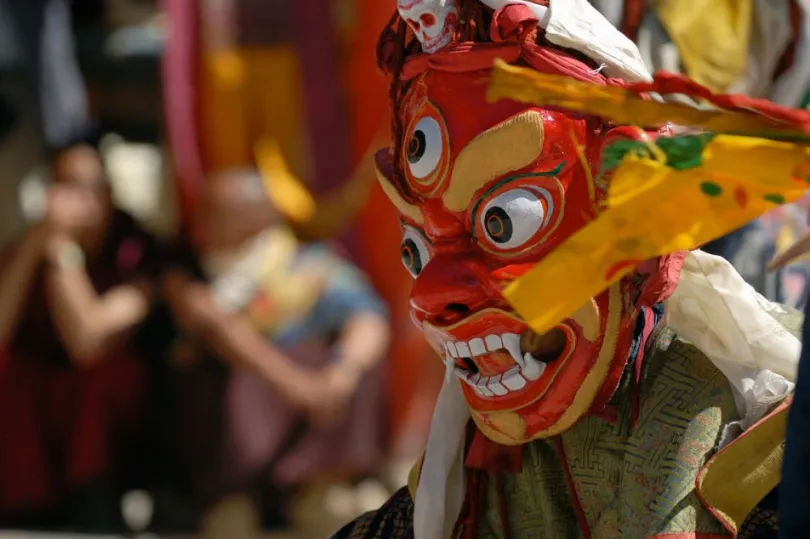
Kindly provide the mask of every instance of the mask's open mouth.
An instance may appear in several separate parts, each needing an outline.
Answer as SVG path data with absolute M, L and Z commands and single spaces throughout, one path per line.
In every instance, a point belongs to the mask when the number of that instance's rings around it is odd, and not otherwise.
M 539 379 L 546 370 L 547 365 L 562 357 L 568 346 L 568 336 L 562 328 L 556 328 L 543 335 L 539 335 L 529 328 L 519 335 L 514 333 L 494 334 L 465 341 L 446 342 L 448 361 L 453 360 L 453 372 L 469 385 L 482 397 L 502 396 L 523 389 L 528 383 Z

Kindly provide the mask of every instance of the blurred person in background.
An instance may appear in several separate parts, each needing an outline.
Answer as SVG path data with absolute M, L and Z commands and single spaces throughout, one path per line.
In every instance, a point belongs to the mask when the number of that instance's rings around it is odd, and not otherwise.
M 125 213 L 114 208 L 104 167 L 95 147 L 77 143 L 55 153 L 52 162 L 52 179 L 43 220 L 29 227 L 5 253 L 0 270 L 0 410 L 0 527 L 67 528 L 98 532 L 124 530 L 119 509 L 120 493 L 143 473 L 136 459 L 144 454 L 140 443 L 146 384 L 145 360 L 133 341 L 134 333 L 147 316 L 156 290 L 157 260 L 156 242 Z
M 0 241 L 7 242 L 18 230 L 23 220 L 16 194 L 19 182 L 46 158 L 45 148 L 60 148 L 86 135 L 90 121 L 84 82 L 75 57 L 71 22 L 70 3 L 66 0 L 0 0 L 0 167 L 3 171 L 4 180 L 0 186 Z
M 322 194 L 344 184 L 352 166 L 365 166 L 363 154 L 386 144 L 390 135 L 385 80 L 377 75 L 374 54 L 378 27 L 390 18 L 390 4 L 369 0 L 295 2 L 291 0 L 231 0 L 191 3 L 181 0 L 169 0 L 164 4 L 171 27 L 164 58 L 167 133 L 183 216 L 191 206 L 187 202 L 208 173 L 252 162 L 264 139 L 275 139 L 292 172 L 310 189 Z M 399 262 L 400 223 L 376 182 L 372 156 L 368 158 L 367 175 L 373 183 L 363 201 L 369 201 L 347 222 L 354 223 L 341 239 L 388 306 L 392 326 L 396 328 L 387 362 L 386 403 L 389 430 L 388 463 L 391 484 L 403 483 L 413 462 L 422 452 L 443 370 L 409 318 L 408 299 L 411 278 Z
M 208 509 L 206 523 L 212 523 L 218 504 L 233 494 L 249 494 L 257 501 L 264 527 L 284 525 L 286 495 L 306 481 L 330 474 L 341 480 L 358 480 L 376 473 L 382 456 L 382 420 L 384 412 L 380 370 L 388 348 L 390 331 L 385 308 L 359 271 L 322 243 L 301 243 L 279 210 L 271 203 L 262 176 L 254 169 L 227 169 L 209 177 L 197 202 L 190 229 L 190 240 L 164 279 L 165 295 L 186 338 L 175 347 L 175 363 L 181 370 L 183 436 L 196 498 Z
M 75 55 L 70 2 L 66 0 L 0 0 L 0 14 L 5 15 L 2 28 L 7 30 L 11 42 L 5 47 L 4 56 L 8 55 L 8 64 L 18 66 L 26 87 L 29 92 L 25 97 L 32 96 L 38 97 L 38 106 L 42 133 L 48 147 L 63 147 L 73 140 L 86 134 L 89 118 L 85 87 Z

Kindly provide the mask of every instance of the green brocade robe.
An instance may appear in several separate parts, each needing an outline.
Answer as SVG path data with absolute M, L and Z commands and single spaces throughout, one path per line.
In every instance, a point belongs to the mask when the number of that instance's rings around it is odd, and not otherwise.
M 624 382 L 612 402 L 619 419 L 613 423 L 596 416 L 588 416 L 558 437 L 535 441 L 525 446 L 522 473 L 503 475 L 503 490 L 510 537 L 504 533 L 500 496 L 494 480 L 488 481 L 485 508 L 476 528 L 478 539 L 653 539 L 717 539 L 727 537 L 776 538 L 776 511 L 767 502 L 778 483 L 788 401 L 774 403 L 769 414 L 718 452 L 726 427 L 740 418 L 729 381 L 700 350 L 663 329 L 646 351 L 639 385 Z M 336 534 L 335 539 L 412 538 L 414 484 L 400 491 L 380 510 L 364 515 Z M 803 317 L 796 310 L 779 315 L 779 322 L 798 338 Z M 637 421 L 632 422 L 634 401 L 638 407 Z

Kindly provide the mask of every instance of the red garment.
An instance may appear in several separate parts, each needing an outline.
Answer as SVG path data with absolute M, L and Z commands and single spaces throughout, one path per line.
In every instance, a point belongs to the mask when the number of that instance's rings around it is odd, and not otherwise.
M 144 401 L 145 371 L 143 363 L 135 356 L 110 358 L 99 367 L 82 371 L 69 367 L 57 367 L 19 357 L 12 359 L 0 378 L 0 430 L 2 437 L 0 444 L 0 512 L 7 513 L 47 507 L 75 488 L 106 476 L 115 469 L 116 442 L 131 439 L 138 425 Z
M 144 406 L 146 383 L 146 366 L 132 346 L 126 344 L 112 351 L 95 368 L 79 370 L 70 363 L 52 325 L 42 284 L 42 275 L 38 275 L 15 336 L 8 350 L 0 350 L 0 515 L 44 508 L 56 503 L 73 489 L 115 474 L 117 448 L 129 442 L 138 429 Z M 88 273 L 97 291 L 102 292 L 134 279 L 155 276 L 156 247 L 154 241 L 126 215 L 117 213 L 108 244 L 97 258 L 88 262 Z

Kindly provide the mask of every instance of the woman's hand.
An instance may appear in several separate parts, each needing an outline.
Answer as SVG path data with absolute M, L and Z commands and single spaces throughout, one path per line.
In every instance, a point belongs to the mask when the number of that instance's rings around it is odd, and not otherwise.
M 101 210 L 97 201 L 90 194 L 75 188 L 57 184 L 53 186 L 48 190 L 46 212 L 46 222 L 51 230 L 56 233 L 66 235 L 75 235 L 78 231 L 91 226 L 100 218 Z

